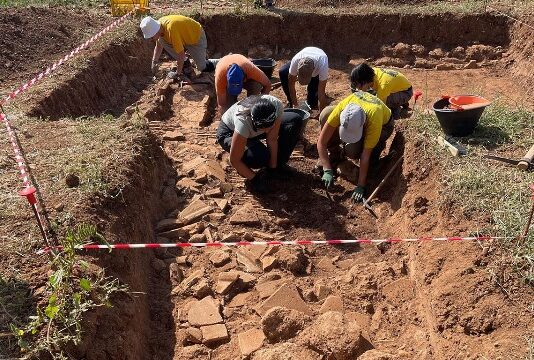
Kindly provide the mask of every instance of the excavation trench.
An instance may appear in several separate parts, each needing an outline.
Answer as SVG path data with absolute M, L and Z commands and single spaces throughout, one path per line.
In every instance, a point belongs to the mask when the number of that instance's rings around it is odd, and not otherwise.
M 245 249 L 200 249 L 115 252 L 99 256 L 98 261 L 131 287 L 138 296 L 118 298 L 116 307 L 90 315 L 83 345 L 75 350 L 80 358 L 177 359 L 234 359 L 243 353 L 240 337 L 248 330 L 262 328 L 261 317 L 268 307 L 264 304 L 282 287 L 292 289 L 286 299 L 276 299 L 284 307 L 304 300 L 305 330 L 282 341 L 270 339 L 263 342 L 261 359 L 271 359 L 267 353 L 289 351 L 278 343 L 293 342 L 289 357 L 300 351 L 305 358 L 327 356 L 347 345 L 341 335 L 322 344 L 323 330 L 312 322 L 329 307 L 343 313 L 344 323 L 355 322 L 362 335 L 337 355 L 339 359 L 349 359 L 371 348 L 398 356 L 422 359 L 464 358 L 468 354 L 481 351 L 491 356 L 513 352 L 520 336 L 506 334 L 513 326 L 496 315 L 511 310 L 476 268 L 468 277 L 460 274 L 478 258 L 475 247 L 461 244 L 412 247 L 398 244 L 391 248 L 384 246 L 289 247 L 271 248 L 256 246 Z M 289 181 L 272 183 L 277 190 L 264 198 L 249 195 L 240 177 L 229 165 L 228 157 L 215 143 L 215 95 L 211 85 L 180 86 L 164 79 L 153 84 L 149 72 L 151 47 L 140 39 L 113 45 L 92 57 L 88 66 L 44 95 L 32 108 L 30 115 L 56 118 L 98 115 L 104 112 L 145 118 L 152 133 L 142 145 L 143 151 L 132 161 L 131 182 L 124 192 L 122 204 L 104 203 L 95 213 L 102 221 L 111 239 L 137 243 L 191 241 L 315 240 L 440 235 L 466 231 L 468 224 L 455 222 L 440 206 L 438 183 L 440 170 L 418 159 L 418 145 L 405 138 L 403 119 L 398 123 L 379 167 L 371 177 L 369 187 L 374 188 L 401 153 L 406 157 L 373 206 L 382 220 L 377 221 L 361 207 L 349 205 L 355 166 L 348 164 L 333 194 L 334 202 L 329 201 L 312 169 L 318 156 L 314 145 L 320 124 L 312 119 L 290 162 L 300 173 Z M 512 79 L 489 78 L 485 67 L 500 68 L 504 52 L 511 52 L 507 18 L 490 15 L 403 15 L 329 16 L 287 13 L 280 15 L 255 15 L 244 17 L 220 14 L 202 18 L 212 53 L 242 52 L 254 57 L 274 57 L 279 66 L 300 48 L 311 44 L 322 47 L 331 57 L 331 78 L 326 92 L 336 101 L 348 94 L 347 78 L 353 62 L 368 57 L 383 65 L 409 66 L 405 72 L 420 84 L 429 74 L 419 71 L 445 62 L 453 67 L 456 88 L 466 87 L 477 77 L 487 88 L 512 86 Z M 215 324 L 197 319 L 198 301 L 211 296 L 219 303 Z M 448 73 L 432 70 L 430 75 L 436 78 L 428 89 L 429 96 L 439 95 Z M 480 310 L 472 290 L 482 288 L 492 296 Z M 437 285 L 462 279 L 462 287 L 447 291 Z M 506 337 L 508 344 L 496 350 L 492 347 L 495 339 Z M 475 60 L 478 69 L 458 70 L 471 60 Z M 238 275 L 227 289 L 219 279 Z M 335 296 L 328 306 L 324 304 L 326 296 Z M 284 98 L 280 88 L 273 95 Z M 362 23 L 378 24 L 374 26 L 357 26 Z M 188 219 L 185 225 L 175 219 Z

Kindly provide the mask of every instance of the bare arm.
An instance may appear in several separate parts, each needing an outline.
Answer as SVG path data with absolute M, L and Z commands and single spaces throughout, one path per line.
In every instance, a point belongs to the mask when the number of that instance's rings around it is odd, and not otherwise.
M 290 95 L 292 106 L 293 107 L 298 107 L 298 101 L 296 93 L 296 87 L 295 87 L 297 79 L 297 76 L 296 76 L 289 74 L 288 77 L 288 84 Z
M 318 93 L 319 107 L 319 111 L 321 111 L 327 106 L 326 101 L 326 86 L 327 80 L 325 80 L 319 82 Z
M 226 91 L 218 91 L 216 95 L 217 97 L 217 102 L 219 106 L 221 113 L 226 109 L 227 100 Z
M 270 156 L 269 167 L 273 169 L 277 167 L 278 144 L 278 139 L 281 122 L 281 117 L 275 121 L 272 129 L 267 133 L 266 143 L 268 148 L 270 152 Z
M 159 41 L 156 41 L 156 46 L 155 44 L 152 60 L 152 64 L 154 64 L 158 62 L 158 61 L 161 56 L 163 48 Z
M 230 150 L 230 162 L 239 174 L 249 180 L 253 178 L 255 174 L 242 160 L 246 145 L 248 139 L 244 137 L 236 132 L 235 131 L 232 138 L 232 142 Z
M 184 51 L 183 51 L 177 54 L 179 58 L 176 60 L 177 70 L 177 74 L 181 74 L 183 69 L 183 67 L 186 56 Z
M 337 128 L 333 127 L 326 122 L 322 129 L 318 139 L 317 146 L 318 151 L 320 160 L 324 170 L 331 170 L 332 166 L 329 160 L 328 151 L 327 145 L 330 139 L 336 130 Z
M 360 163 L 359 176 L 357 185 L 361 186 L 365 186 L 368 172 L 371 154 L 373 149 L 368 149 L 364 148 L 361 155 L 360 159 Z

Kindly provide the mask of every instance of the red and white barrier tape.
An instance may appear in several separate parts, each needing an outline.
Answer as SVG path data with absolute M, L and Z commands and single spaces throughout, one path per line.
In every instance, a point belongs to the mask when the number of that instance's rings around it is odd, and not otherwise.
M 31 186 L 30 177 L 27 169 L 25 163 L 22 153 L 18 145 L 15 133 L 12 127 L 8 118 L 4 113 L 0 112 L 0 122 L 4 123 L 7 131 L 9 140 L 11 144 L 15 155 L 15 159 L 23 182 L 23 186 L 26 188 Z
M 0 106 L 5 104 L 27 90 L 45 77 L 49 75 L 54 71 L 61 65 L 73 57 L 108 32 L 125 21 L 127 17 L 131 15 L 135 10 L 135 9 L 130 12 L 115 21 L 103 29 L 98 33 L 94 35 L 89 39 L 49 67 L 37 75 L 29 81 L 25 83 L 5 97 L 0 100 Z
M 107 250 L 114 249 L 122 250 L 131 249 L 179 248 L 195 247 L 197 248 L 210 247 L 230 247 L 253 246 L 262 245 L 267 246 L 322 245 L 364 244 L 369 243 L 377 244 L 384 243 L 408 243 L 438 241 L 446 242 L 467 241 L 483 241 L 504 239 L 508 239 L 512 237 L 501 237 L 479 236 L 477 237 L 432 237 L 410 238 L 365 239 L 339 240 L 308 240 L 286 241 L 265 241 L 243 242 L 223 242 L 201 243 L 160 243 L 132 244 L 122 243 L 106 245 L 96 244 L 79 245 L 74 248 L 80 250 L 99 250 L 103 249 Z M 37 252 L 40 254 L 53 250 L 62 250 L 62 246 L 61 247 L 46 248 Z

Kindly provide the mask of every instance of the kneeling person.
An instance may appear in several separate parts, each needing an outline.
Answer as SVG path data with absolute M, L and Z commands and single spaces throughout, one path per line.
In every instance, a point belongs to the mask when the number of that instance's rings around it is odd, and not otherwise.
M 230 152 L 230 162 L 240 175 L 247 179 L 248 184 L 255 192 L 264 193 L 268 191 L 266 180 L 268 174 L 276 175 L 285 172 L 289 158 L 295 147 L 302 124 L 302 118 L 297 114 L 283 112 L 283 103 L 275 97 L 267 95 L 249 97 L 231 106 L 223 115 L 217 131 L 217 141 L 225 151 Z M 260 140 L 266 138 L 266 147 Z M 251 169 L 263 169 L 255 172 Z
M 336 106 L 328 106 L 321 113 L 319 118 L 322 128 L 317 145 L 320 162 L 323 168 L 323 175 L 322 179 L 327 188 L 333 185 L 334 177 L 333 162 L 337 163 L 345 156 L 354 159 L 359 159 L 359 175 L 357 185 L 351 197 L 356 201 L 362 201 L 365 194 L 366 181 L 370 163 L 375 164 L 379 161 L 380 154 L 385 147 L 386 140 L 390 137 L 394 129 L 394 122 L 391 116 L 391 110 L 379 99 L 375 96 L 366 92 L 356 91 L 343 100 Z
M 366 91 L 373 87 L 377 97 L 381 100 L 392 110 L 393 116 L 397 120 L 400 116 L 400 111 L 401 107 L 407 107 L 410 100 L 413 95 L 412 85 L 403 74 L 395 70 L 389 69 L 383 69 L 369 66 L 367 63 L 362 63 L 354 68 L 351 73 L 351 87 L 352 91 L 358 90 Z
M 217 103 L 222 111 L 226 111 L 230 106 L 237 102 L 237 98 L 243 88 L 247 91 L 247 96 L 263 94 L 269 94 L 271 87 L 271 82 L 265 73 L 244 56 L 239 54 L 231 54 L 221 58 L 217 64 L 215 71 L 215 83 L 217 99 Z

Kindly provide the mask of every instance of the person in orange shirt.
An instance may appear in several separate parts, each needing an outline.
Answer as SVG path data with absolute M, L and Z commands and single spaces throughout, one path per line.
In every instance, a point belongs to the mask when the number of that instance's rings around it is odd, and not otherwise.
M 164 49 L 176 62 L 176 70 L 168 74 L 169 77 L 177 77 L 181 76 L 186 58 L 185 50 L 189 53 L 193 59 L 198 70 L 202 72 L 211 72 L 215 70 L 215 61 L 206 59 L 207 41 L 206 36 L 201 24 L 191 18 L 180 15 L 168 15 L 156 20 L 149 16 L 142 19 L 140 26 L 145 39 L 153 39 L 156 43 L 152 60 L 152 71 L 156 73 L 158 66 L 158 61 Z
M 271 82 L 265 73 L 244 56 L 239 54 L 231 54 L 221 58 L 218 62 L 215 71 L 215 85 L 218 105 L 223 112 L 235 103 L 243 88 L 247 91 L 247 96 L 263 94 L 269 94 L 271 87 Z

